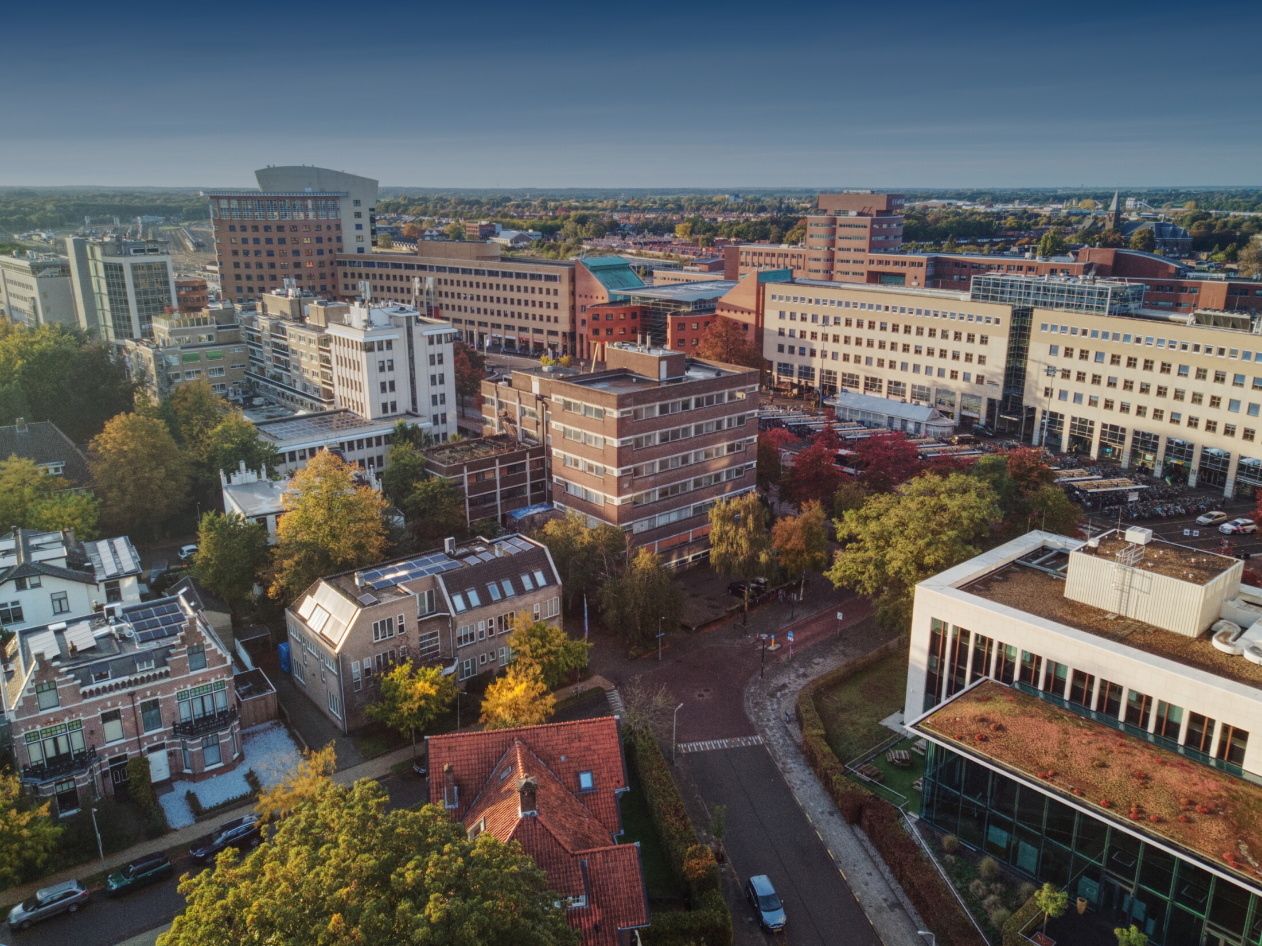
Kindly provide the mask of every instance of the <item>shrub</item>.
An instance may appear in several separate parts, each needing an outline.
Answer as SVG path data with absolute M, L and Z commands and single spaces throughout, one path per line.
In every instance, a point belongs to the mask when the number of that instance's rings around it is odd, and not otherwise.
M 252 792 L 257 795 L 261 794 L 263 789 L 260 780 L 251 767 L 245 773 L 244 777 Z
M 865 794 L 857 791 L 846 791 L 838 799 L 838 806 L 845 821 L 852 825 L 859 823 L 866 798 Z
M 190 789 L 185 792 L 186 800 L 195 819 L 199 817 L 204 813 L 204 808 L 196 794 Z
M 1028 888 L 1032 890 L 1031 896 L 1011 915 L 1001 928 L 1003 946 L 1029 946 L 1029 940 L 1022 935 L 1022 930 L 1034 920 L 1041 912 L 1034 898 L 1038 891 L 1033 884 L 1022 884 L 1022 889 Z
M 991 911 L 989 915 L 992 925 L 997 929 L 1001 930 L 1011 915 L 1011 911 L 1004 907 L 1000 906 Z
M 987 890 L 985 883 L 980 879 L 974 879 L 970 884 L 968 888 L 969 892 L 974 896 L 980 899 L 986 896 Z
M 1031 899 L 1037 891 L 1038 888 L 1033 884 L 1028 882 L 1024 882 L 1017 888 L 1017 899 L 1023 903 Z
M 137 755 L 126 762 L 126 771 L 128 782 L 127 788 L 130 799 L 143 813 L 158 805 L 156 794 L 153 788 L 149 760 L 145 755 Z
M 716 863 L 713 851 L 706 845 L 694 844 L 689 849 L 684 862 L 682 871 L 686 879 L 691 883 L 703 882 L 706 878 L 711 869 L 715 867 Z
M 986 881 L 994 881 L 1000 874 L 1000 868 L 998 863 L 991 857 L 985 857 L 978 863 L 978 872 L 980 877 Z
M 944 851 L 949 854 L 953 854 L 957 852 L 960 844 L 958 837 L 951 835 L 945 835 L 941 840 L 941 845 Z

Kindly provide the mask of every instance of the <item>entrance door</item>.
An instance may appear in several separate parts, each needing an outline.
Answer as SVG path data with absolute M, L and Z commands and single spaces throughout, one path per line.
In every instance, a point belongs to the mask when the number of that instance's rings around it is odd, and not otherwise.
M 165 747 L 158 749 L 151 749 L 148 756 L 150 767 L 151 782 L 157 783 L 167 780 L 170 776 L 169 757 Z

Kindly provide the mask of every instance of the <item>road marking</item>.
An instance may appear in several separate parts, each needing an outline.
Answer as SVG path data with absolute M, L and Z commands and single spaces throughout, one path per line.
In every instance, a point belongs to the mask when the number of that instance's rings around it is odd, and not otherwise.
M 684 753 L 690 753 L 762 745 L 763 741 L 761 735 L 715 740 L 710 740 L 687 743 L 681 743 L 677 745 L 677 751 Z
M 616 714 L 621 715 L 625 713 L 625 708 L 617 688 L 611 688 L 606 691 L 607 699 L 611 708 Z

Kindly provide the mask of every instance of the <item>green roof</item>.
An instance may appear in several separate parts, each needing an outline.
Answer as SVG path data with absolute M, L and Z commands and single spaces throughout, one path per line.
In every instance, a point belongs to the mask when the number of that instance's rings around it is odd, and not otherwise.
M 602 257 L 585 258 L 580 261 L 602 285 L 608 291 L 618 291 L 645 287 L 644 283 L 623 258 L 616 256 Z

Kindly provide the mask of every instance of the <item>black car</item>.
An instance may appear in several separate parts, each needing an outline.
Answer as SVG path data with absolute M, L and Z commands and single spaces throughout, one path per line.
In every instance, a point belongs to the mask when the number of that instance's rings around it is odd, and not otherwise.
M 767 581 L 762 578 L 755 578 L 749 583 L 749 595 L 751 599 L 759 597 L 766 593 Z M 746 582 L 742 580 L 738 580 L 729 583 L 728 588 L 729 594 L 739 597 L 744 598 L 745 594 Z
M 989 427 L 982 424 L 974 424 L 971 431 L 978 436 L 989 437 L 995 437 L 995 432 Z
M 227 822 L 213 833 L 197 839 L 190 849 L 191 856 L 203 863 L 210 862 L 223 850 L 230 847 L 240 850 L 257 846 L 261 840 L 259 819 L 251 814 Z
M 173 867 L 168 856 L 160 852 L 132 861 L 117 872 L 110 874 L 106 883 L 106 894 L 111 897 L 118 896 L 165 878 L 173 874 Z

